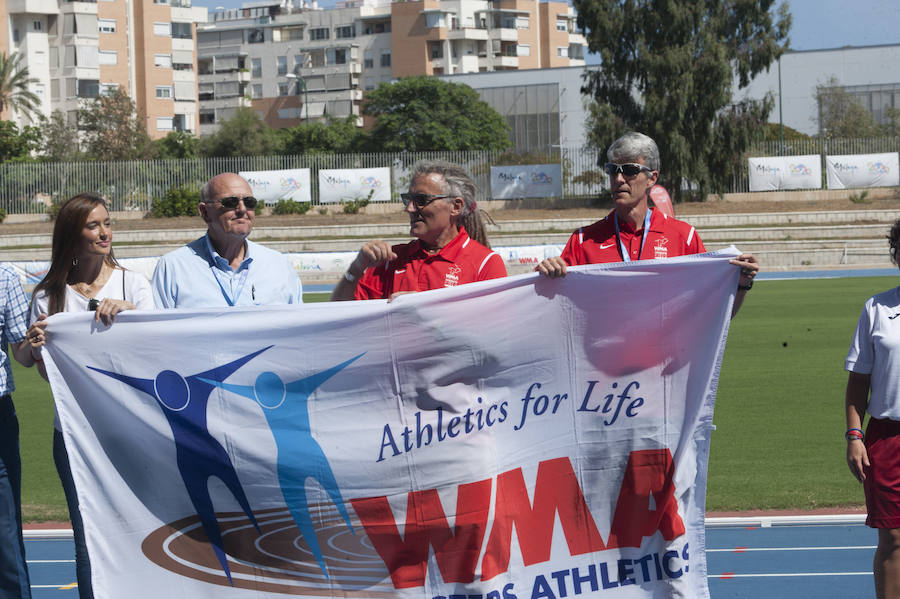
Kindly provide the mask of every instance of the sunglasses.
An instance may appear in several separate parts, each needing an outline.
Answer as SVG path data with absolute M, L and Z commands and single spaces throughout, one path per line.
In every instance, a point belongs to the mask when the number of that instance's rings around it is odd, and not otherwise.
M 400 196 L 405 208 L 412 202 L 415 204 L 416 208 L 420 209 L 425 207 L 436 200 L 449 198 L 454 196 L 442 195 L 426 194 L 422 193 L 418 194 L 406 193 L 401 193 Z
M 642 164 L 632 163 L 619 164 L 608 162 L 604 167 L 606 172 L 611 178 L 616 176 L 618 173 L 622 173 L 625 178 L 633 178 L 643 171 L 651 172 L 654 170 Z
M 258 203 L 258 201 L 254 196 L 249 196 L 241 198 L 234 196 L 222 198 L 215 203 L 221 204 L 221 206 L 227 210 L 232 210 L 237 208 L 239 203 L 242 201 L 247 210 L 254 210 Z

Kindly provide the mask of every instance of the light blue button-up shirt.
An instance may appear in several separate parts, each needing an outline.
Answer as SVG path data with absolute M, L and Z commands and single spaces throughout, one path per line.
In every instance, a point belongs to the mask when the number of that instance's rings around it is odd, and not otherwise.
M 206 235 L 182 247 L 161 257 L 154 272 L 152 283 L 154 299 L 157 308 L 184 308 L 262 305 L 302 303 L 302 285 L 299 277 L 287 258 L 283 254 L 247 240 L 244 260 L 235 271 L 228 261 L 217 253 Z

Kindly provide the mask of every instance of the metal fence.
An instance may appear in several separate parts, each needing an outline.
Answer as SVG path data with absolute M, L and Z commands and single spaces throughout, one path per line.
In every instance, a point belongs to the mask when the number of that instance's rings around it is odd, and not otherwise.
M 519 155 L 494 151 L 386 153 L 331 155 L 299 155 L 114 162 L 33 163 L 0 163 L 0 207 L 9 214 L 37 214 L 49 211 L 53 203 L 86 191 L 98 193 L 106 198 L 113 211 L 149 211 L 154 198 L 163 198 L 169 189 L 184 186 L 197 188 L 214 175 L 223 172 L 256 171 L 307 168 L 311 169 L 312 203 L 318 204 L 318 170 L 323 169 L 338 169 L 390 167 L 392 171 L 392 200 L 397 201 L 409 182 L 403 176 L 416 161 L 424 159 L 448 160 L 465 166 L 474 177 L 479 188 L 479 200 L 490 199 L 490 166 L 521 164 L 560 163 L 563 167 L 563 198 L 583 198 L 595 195 L 608 183 L 598 164 L 599 151 L 585 148 L 559 148 L 544 155 Z M 766 156 L 814 154 L 852 154 L 897 151 L 900 146 L 900 138 L 876 138 L 872 139 L 815 139 L 764 143 L 755 145 L 746 156 Z M 733 179 L 730 192 L 749 191 L 746 157 L 741 170 Z

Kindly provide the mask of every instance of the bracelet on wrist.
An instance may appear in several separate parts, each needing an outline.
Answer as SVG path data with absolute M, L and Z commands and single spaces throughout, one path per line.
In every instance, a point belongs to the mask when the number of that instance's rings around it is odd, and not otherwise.
M 348 270 L 344 272 L 343 278 L 346 280 L 351 283 L 355 283 L 357 280 L 357 276 L 354 275 Z
M 749 291 L 753 286 L 753 282 L 752 280 L 746 285 L 738 285 L 737 289 L 743 291 Z
M 848 442 L 856 440 L 864 441 L 864 433 L 861 429 L 857 428 L 849 428 L 845 433 L 845 437 Z

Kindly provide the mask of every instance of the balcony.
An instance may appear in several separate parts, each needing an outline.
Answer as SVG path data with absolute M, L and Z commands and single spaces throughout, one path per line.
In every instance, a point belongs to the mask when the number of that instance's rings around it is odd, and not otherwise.
M 488 30 L 486 29 L 473 27 L 464 27 L 452 29 L 448 32 L 448 39 L 453 40 L 469 40 L 484 41 L 488 39 Z
M 8 14 L 57 14 L 58 10 L 58 6 L 56 0 L 7 0 L 6 7 Z
M 492 40 L 509 41 L 518 41 L 518 30 L 509 28 L 488 29 L 488 38 Z

